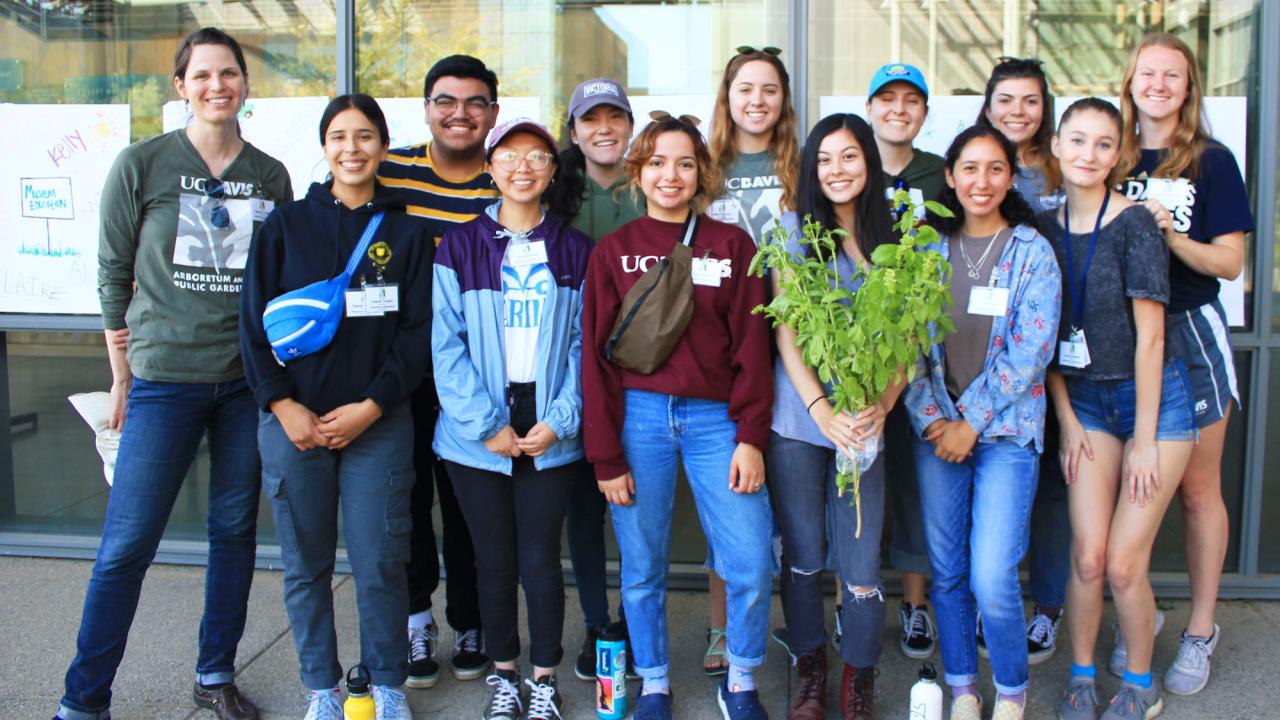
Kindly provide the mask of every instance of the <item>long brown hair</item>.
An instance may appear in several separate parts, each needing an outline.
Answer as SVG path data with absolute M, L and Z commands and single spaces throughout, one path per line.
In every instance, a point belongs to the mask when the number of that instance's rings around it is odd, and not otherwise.
M 991 72 L 985 88 L 983 105 L 974 124 L 995 128 L 988 115 L 997 86 L 1005 80 L 1028 79 L 1035 80 L 1040 88 L 1042 115 L 1038 129 L 1021 150 L 1023 157 L 1020 164 L 1032 168 L 1039 168 L 1044 174 L 1048 191 L 1060 186 L 1060 171 L 1051 151 L 1051 140 L 1053 136 L 1054 99 L 1050 91 L 1042 61 L 1037 58 L 1000 57 Z
M 1150 47 L 1161 47 L 1177 51 L 1183 56 L 1187 66 L 1188 94 L 1179 112 L 1178 123 L 1168 153 L 1151 173 L 1152 177 L 1178 178 L 1185 172 L 1193 179 L 1198 176 L 1200 158 L 1210 138 L 1202 117 L 1203 97 L 1203 84 L 1195 58 L 1189 46 L 1179 38 L 1169 33 L 1158 32 L 1146 35 L 1131 53 L 1124 74 L 1120 92 L 1120 100 L 1123 123 L 1120 159 L 1117 169 L 1117 177 L 1125 177 L 1139 164 L 1141 153 L 1138 132 L 1138 112 L 1132 97 L 1132 84 L 1141 52 Z
M 795 204 L 800 160 L 797 117 L 792 103 L 789 74 L 778 55 L 762 50 L 752 50 L 748 52 L 738 52 L 727 63 L 717 95 L 712 121 L 710 154 L 718 175 L 722 177 L 735 160 L 737 152 L 734 140 L 736 128 L 729 111 L 729 91 L 736 76 L 743 66 L 752 61 L 763 61 L 772 66 L 779 76 L 783 95 L 778 122 L 774 125 L 767 149 L 774 161 L 774 169 L 782 186 L 781 210 L 792 210 Z
M 694 213 L 700 214 L 720 192 L 720 176 L 712 162 L 704 139 L 694 123 L 680 118 L 667 115 L 648 123 L 632 142 L 624 167 L 634 193 L 639 190 L 641 171 L 655 152 L 657 137 L 668 132 L 680 132 L 689 137 L 693 145 L 697 171 L 697 189 L 689 204 Z

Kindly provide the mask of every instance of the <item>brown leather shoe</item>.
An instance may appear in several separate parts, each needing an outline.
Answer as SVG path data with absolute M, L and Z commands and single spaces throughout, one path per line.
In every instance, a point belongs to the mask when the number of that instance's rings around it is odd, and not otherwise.
M 196 705 L 200 707 L 212 710 L 220 720 L 258 720 L 259 716 L 258 708 L 239 691 L 235 684 L 228 684 L 215 689 L 206 689 L 196 682 L 193 692 L 193 698 Z
M 874 682 L 877 671 L 875 667 L 857 668 L 845 664 L 842 677 L 840 696 L 841 700 L 841 711 L 843 720 L 873 720 L 875 715 L 874 710 Z
M 788 720 L 822 720 L 825 716 L 826 681 L 827 664 L 825 648 L 821 647 L 812 654 L 799 657 L 797 661 L 798 673 L 798 688 L 788 714 Z

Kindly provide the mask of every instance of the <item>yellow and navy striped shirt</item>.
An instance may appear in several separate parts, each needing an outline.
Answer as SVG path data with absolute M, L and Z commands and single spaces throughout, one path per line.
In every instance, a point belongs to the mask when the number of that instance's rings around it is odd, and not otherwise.
M 397 191 L 406 202 L 408 214 L 423 219 L 430 227 L 435 243 L 439 245 L 445 231 L 470 220 L 480 213 L 499 196 L 488 172 L 484 170 L 470 177 L 458 181 L 446 179 L 437 173 L 430 156 L 430 142 L 392 150 L 378 168 L 378 179 L 382 184 Z

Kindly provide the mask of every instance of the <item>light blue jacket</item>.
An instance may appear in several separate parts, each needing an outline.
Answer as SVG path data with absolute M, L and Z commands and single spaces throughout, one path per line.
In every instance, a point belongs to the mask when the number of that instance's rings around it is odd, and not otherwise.
M 513 460 L 489 451 L 484 444 L 510 422 L 504 344 L 502 265 L 510 235 L 496 220 L 496 205 L 469 222 L 446 232 L 434 258 L 432 350 L 435 382 L 441 408 L 432 447 L 441 458 L 474 468 L 511 475 Z M 555 432 L 559 440 L 533 461 L 537 469 L 558 467 L 585 457 L 581 441 L 582 401 L 580 376 L 582 289 L 593 240 L 556 217 L 549 215 L 527 238 L 546 241 L 547 263 L 555 284 L 542 306 L 535 380 L 537 417 Z
M 1054 252 L 1049 242 L 1030 226 L 1019 225 L 998 260 L 997 287 L 1011 288 L 1006 316 L 993 318 L 990 339 L 982 373 L 968 386 L 954 404 L 945 387 L 945 343 L 935 344 L 928 358 L 922 357 L 915 378 L 904 393 L 907 410 L 917 434 L 938 419 L 954 420 L 963 417 L 978 434 L 980 443 L 1009 438 L 1022 447 L 1033 441 L 1037 452 L 1042 452 L 1046 406 L 1044 381 L 1046 369 L 1054 356 L 1063 283 Z M 948 257 L 948 241 L 944 235 L 939 250 Z M 955 303 L 964 303 L 967 299 L 955 298 Z

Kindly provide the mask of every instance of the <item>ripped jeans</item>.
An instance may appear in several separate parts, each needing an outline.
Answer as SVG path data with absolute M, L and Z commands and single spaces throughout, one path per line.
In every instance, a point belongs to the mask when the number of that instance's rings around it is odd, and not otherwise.
M 881 654 L 885 607 L 880 570 L 880 551 L 885 501 L 883 452 L 861 477 L 860 486 L 862 524 L 860 537 L 855 537 L 857 517 L 849 494 L 837 496 L 834 450 L 771 433 L 767 464 L 767 475 L 775 516 L 782 534 L 782 571 L 780 577 L 780 595 L 793 654 L 807 655 L 823 647 L 826 642 L 823 577 L 829 542 L 834 549 L 835 565 L 843 582 L 840 655 L 844 662 L 858 668 L 875 666 Z

